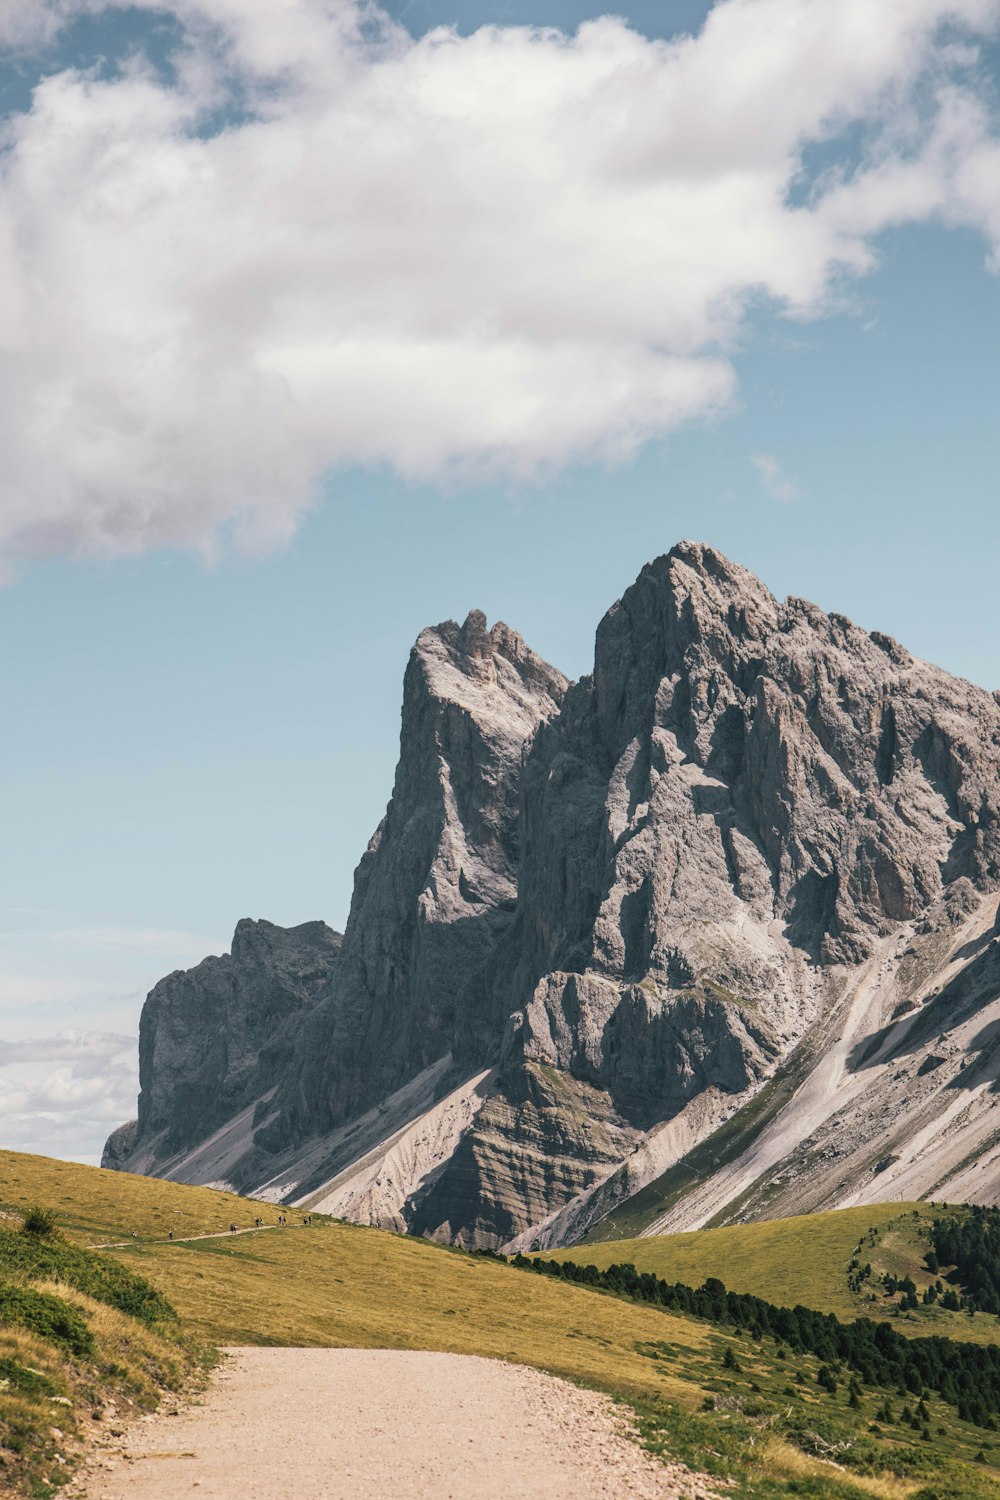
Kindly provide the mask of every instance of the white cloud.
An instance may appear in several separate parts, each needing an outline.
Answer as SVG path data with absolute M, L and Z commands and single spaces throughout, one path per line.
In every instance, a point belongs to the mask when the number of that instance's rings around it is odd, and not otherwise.
M 751 456 L 750 461 L 758 473 L 762 486 L 768 495 L 779 501 L 787 503 L 800 497 L 801 489 L 797 482 L 787 476 L 783 471 L 779 462 L 775 456 L 767 453 L 758 453 Z
M 56 35 L 65 18 L 60 7 L 45 0 L 0 0 L 0 45 L 13 51 L 36 48 L 50 42 Z
M 25 1090 L 21 1102 L 22 1117 L 38 1114 L 76 1112 L 85 1108 L 91 1116 L 117 1124 L 135 1110 L 135 1071 L 125 1065 L 105 1068 L 100 1074 L 82 1073 L 78 1068 L 62 1067 L 55 1069 L 39 1082 Z
M 53 1036 L 9 1041 L 0 1040 L 0 1068 L 13 1064 L 69 1060 L 90 1064 L 95 1060 L 106 1061 L 124 1052 L 135 1051 L 136 1038 L 114 1033 L 69 1029 Z
M 9 122 L 0 163 L 0 553 L 139 550 L 164 544 L 211 548 L 230 532 L 245 546 L 269 546 L 289 536 L 325 472 L 350 464 L 386 463 L 417 477 L 469 470 L 528 474 L 573 460 L 624 455 L 649 438 L 726 409 L 736 382 L 730 358 L 748 304 L 765 296 L 798 318 L 828 309 L 842 279 L 870 269 L 882 227 L 931 217 L 974 226 L 1000 246 L 1000 151 L 970 42 L 1000 19 L 1000 0 L 719 0 L 698 37 L 652 43 L 607 18 L 577 33 L 488 27 L 466 38 L 442 29 L 418 40 L 348 0 L 147 0 L 149 10 L 172 10 L 187 31 L 173 85 L 136 62 L 112 81 L 62 71 L 37 87 L 31 112 Z M 804 184 L 805 148 L 844 139 L 843 164 Z M 18 8 L 23 36 L 50 31 L 59 7 L 30 0 Z M 244 112 L 227 128 L 204 139 L 205 110 L 238 99 Z M 17 40 L 8 11 L 0 36 Z
M 118 1124 L 134 1115 L 138 1072 L 135 1037 L 117 1033 L 69 1028 L 55 1035 L 0 1042 L 0 1111 L 4 1124 L 4 1142 L 8 1147 L 98 1162 L 105 1138 Z

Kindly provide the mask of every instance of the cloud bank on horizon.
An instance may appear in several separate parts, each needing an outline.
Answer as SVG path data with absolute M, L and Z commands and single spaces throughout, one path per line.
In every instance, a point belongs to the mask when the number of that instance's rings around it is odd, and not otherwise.
M 158 975 L 198 963 L 207 953 L 228 951 L 228 943 L 206 934 L 172 929 L 51 926 L 52 913 L 31 914 L 0 909 L 0 1110 L 4 1123 L 5 1147 L 99 1163 L 104 1141 L 112 1129 L 133 1116 L 139 1079 L 135 1020 L 143 995 Z M 99 1026 L 88 1024 L 88 1017 L 99 1017 Z
M 646 441 L 724 411 L 736 395 L 734 353 L 750 312 L 762 303 L 800 320 L 828 313 L 876 263 L 878 235 L 889 227 L 934 220 L 979 231 L 990 269 L 1000 269 L 1000 132 L 979 46 L 1000 30 L 1000 0 L 718 0 L 698 35 L 654 42 L 610 18 L 583 25 L 573 37 L 549 29 L 486 27 L 467 37 L 440 28 L 417 40 L 373 6 L 348 0 L 145 0 L 136 8 L 174 17 L 179 37 L 167 70 L 137 51 L 100 73 L 63 68 L 40 78 L 29 109 L 0 122 L 0 432 L 6 480 L 0 491 L 0 560 L 59 552 L 121 554 L 163 546 L 264 548 L 290 537 L 326 474 L 354 465 L 386 465 L 403 476 L 534 475 L 556 465 L 626 456 Z M 48 46 L 80 16 L 110 9 L 104 0 L 19 0 L 0 9 L 0 44 L 22 54 Z
M 4 1144 L 6 1148 L 45 1154 L 69 1154 L 99 1165 L 101 1142 L 118 1124 L 134 1115 L 137 1084 L 136 1037 L 99 1031 L 70 1028 L 55 1035 L 0 1043 L 0 1108 L 4 1121 Z

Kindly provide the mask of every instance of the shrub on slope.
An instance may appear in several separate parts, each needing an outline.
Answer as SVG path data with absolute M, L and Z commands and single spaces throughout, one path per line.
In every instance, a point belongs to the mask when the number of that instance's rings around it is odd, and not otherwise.
M 18 1279 L 59 1281 L 148 1325 L 165 1320 L 176 1320 L 176 1314 L 166 1298 L 143 1278 L 116 1260 L 68 1243 L 57 1235 L 42 1236 L 22 1230 L 0 1229 L 0 1277 L 14 1277 Z
M 164 1390 L 180 1390 L 200 1363 L 197 1352 L 180 1333 L 176 1314 L 162 1293 L 120 1262 L 65 1242 L 53 1227 L 52 1216 L 33 1210 L 25 1216 L 27 1229 L 0 1228 L 0 1493 L 46 1496 L 70 1476 L 86 1438 L 99 1430 L 104 1419 L 134 1407 L 153 1408 Z

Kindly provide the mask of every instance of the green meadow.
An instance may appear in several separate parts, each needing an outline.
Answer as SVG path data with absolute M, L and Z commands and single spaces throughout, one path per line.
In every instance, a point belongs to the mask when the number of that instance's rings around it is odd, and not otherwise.
M 500 1262 L 396 1235 L 287 1211 L 289 1225 L 233 1236 L 228 1225 L 277 1224 L 278 1209 L 214 1191 L 0 1152 L 0 1283 L 23 1296 L 45 1296 L 75 1315 L 85 1334 L 74 1343 L 22 1315 L 0 1297 L 0 1353 L 23 1373 L 0 1388 L 0 1480 L 12 1494 L 55 1495 L 88 1440 L 120 1416 L 198 1387 L 220 1346 L 235 1343 L 431 1349 L 496 1357 L 531 1365 L 613 1394 L 635 1411 L 644 1442 L 716 1475 L 734 1497 L 814 1496 L 842 1500 L 865 1495 L 942 1500 L 1000 1497 L 1000 1433 L 964 1422 L 939 1395 L 859 1387 L 847 1371 L 824 1369 L 815 1358 L 777 1343 L 610 1294 L 526 1273 Z M 913 1259 L 920 1247 L 919 1231 L 904 1223 L 911 1209 L 897 1206 L 824 1216 L 813 1232 L 800 1220 L 635 1243 L 635 1257 L 658 1255 L 658 1274 L 695 1282 L 709 1274 L 782 1302 L 781 1277 L 793 1271 L 796 1289 L 821 1309 L 850 1313 L 839 1284 L 862 1234 L 879 1225 L 886 1255 Z M 55 1209 L 59 1227 L 44 1251 L 25 1256 L 21 1214 L 36 1202 Z M 586 1246 L 564 1253 L 584 1263 L 606 1247 Z M 605 1248 L 612 1259 L 625 1259 L 621 1242 Z M 977 1319 L 955 1318 L 961 1335 Z

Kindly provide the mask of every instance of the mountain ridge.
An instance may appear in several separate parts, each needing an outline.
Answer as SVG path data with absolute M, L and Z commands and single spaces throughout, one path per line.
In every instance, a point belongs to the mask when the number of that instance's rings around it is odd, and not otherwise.
M 895 1124 L 914 1116 L 913 1151 L 930 1160 L 935 1132 L 920 1117 L 970 1058 L 989 1074 L 974 1028 L 1000 995 L 990 944 L 1000 872 L 1000 700 L 913 657 L 895 641 L 794 597 L 780 604 L 755 577 L 706 544 L 685 542 L 648 564 L 598 625 L 593 672 L 571 685 L 502 623 L 489 630 L 481 613 L 421 633 L 406 672 L 397 780 L 387 814 L 361 862 L 343 944 L 311 1003 L 278 1023 L 283 1053 L 260 1093 L 178 1159 L 126 1129 L 106 1162 L 213 1180 L 463 1244 L 527 1246 L 580 1237 L 721 1133 L 745 1146 L 722 1171 L 677 1197 L 674 1228 L 698 1214 L 756 1213 L 783 1203 L 779 1164 L 790 1156 L 788 1195 L 800 1192 L 805 1144 L 857 1110 L 856 1184 L 920 1189 L 920 1167 L 885 1145 L 869 1086 L 886 1087 L 884 1057 L 900 1052 L 919 1010 L 928 1040 L 915 1050 L 914 1076 L 955 1025 L 950 1054 L 909 1084 Z M 946 1119 L 968 1150 L 993 1131 L 991 1078 Z M 848 1189 L 813 1169 L 818 1207 Z M 868 1147 L 894 1159 L 875 1174 Z

